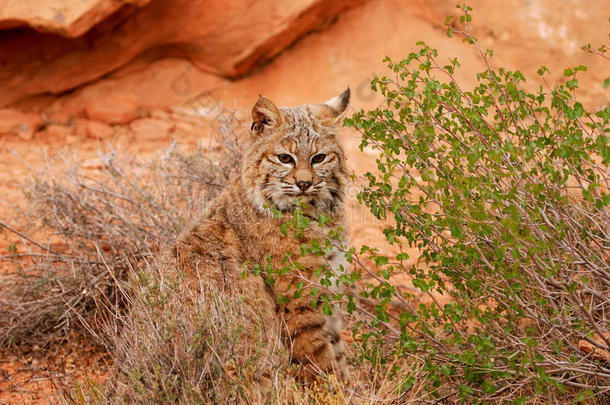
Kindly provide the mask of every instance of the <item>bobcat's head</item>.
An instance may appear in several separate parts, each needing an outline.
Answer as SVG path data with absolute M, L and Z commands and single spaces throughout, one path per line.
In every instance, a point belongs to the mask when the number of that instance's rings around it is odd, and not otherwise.
M 349 102 L 350 92 L 349 88 L 340 95 L 322 104 L 310 104 L 293 107 L 278 107 L 265 97 L 260 97 L 252 109 L 252 131 L 255 138 L 246 155 L 242 171 L 242 179 L 244 186 L 253 202 L 260 210 L 265 211 L 268 204 L 283 212 L 294 210 L 299 198 L 315 213 L 331 213 L 336 209 L 342 209 L 345 189 L 348 179 L 343 151 L 336 139 L 336 129 L 341 126 L 343 114 Z

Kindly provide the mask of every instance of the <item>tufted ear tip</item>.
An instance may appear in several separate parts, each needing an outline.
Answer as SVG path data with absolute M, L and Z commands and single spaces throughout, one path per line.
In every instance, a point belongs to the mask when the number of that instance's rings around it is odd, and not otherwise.
M 349 104 L 350 99 L 351 95 L 351 91 L 348 86 L 347 89 L 337 96 L 329 100 L 324 104 L 330 108 L 337 116 L 341 115 L 346 109 Z
M 351 92 L 349 87 L 339 95 L 323 103 L 318 105 L 318 118 L 326 125 L 330 127 L 336 127 L 340 126 L 342 119 L 345 115 L 349 104 Z

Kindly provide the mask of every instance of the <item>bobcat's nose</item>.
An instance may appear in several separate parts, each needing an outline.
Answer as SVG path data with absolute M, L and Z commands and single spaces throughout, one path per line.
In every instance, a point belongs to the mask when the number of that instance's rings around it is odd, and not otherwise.
M 311 182 L 309 181 L 297 181 L 296 183 L 297 187 L 303 191 L 305 191 L 311 186 Z

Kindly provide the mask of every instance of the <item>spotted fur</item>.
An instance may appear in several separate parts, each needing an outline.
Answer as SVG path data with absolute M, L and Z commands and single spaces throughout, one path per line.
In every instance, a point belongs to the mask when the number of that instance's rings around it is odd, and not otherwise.
M 348 179 L 343 151 L 336 139 L 336 132 L 349 101 L 349 89 L 340 95 L 322 104 L 278 108 L 268 98 L 260 97 L 252 109 L 252 142 L 245 155 L 241 173 L 209 207 L 205 214 L 179 237 L 169 255 L 185 273 L 196 273 L 212 280 L 230 294 L 243 294 L 245 305 L 255 308 L 257 314 L 251 322 L 264 325 L 269 328 L 268 336 L 281 336 L 284 345 L 290 351 L 292 362 L 298 366 L 298 376 L 306 382 L 323 374 L 335 372 L 346 381 L 349 375 L 344 356 L 340 319 L 336 312 L 332 316 L 323 315 L 320 306 L 312 306 L 311 287 L 306 287 L 301 297 L 285 302 L 278 297 L 292 297 L 298 281 L 303 279 L 314 280 L 314 271 L 322 266 L 329 265 L 335 270 L 345 265 L 342 254 L 334 252 L 325 257 L 301 254 L 301 245 L 314 238 L 323 239 L 333 230 L 345 229 L 344 202 L 345 189 Z M 290 216 L 300 198 L 305 204 L 305 214 L 313 218 L 323 213 L 331 220 L 322 226 L 316 225 L 309 228 L 300 239 L 290 233 L 285 236 L 280 229 L 281 222 Z M 266 283 L 262 275 L 252 274 L 245 278 L 240 277 L 245 265 L 251 270 L 255 264 L 265 264 L 269 259 L 275 268 L 281 268 L 286 252 L 301 265 L 302 272 L 279 278 L 275 283 Z M 250 337 L 251 325 L 244 325 L 244 342 Z M 287 213 L 281 219 L 274 218 L 273 209 Z

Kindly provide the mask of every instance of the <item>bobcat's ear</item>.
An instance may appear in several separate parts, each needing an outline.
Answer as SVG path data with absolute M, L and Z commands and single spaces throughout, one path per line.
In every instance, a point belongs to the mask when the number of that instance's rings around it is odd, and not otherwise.
M 253 120 L 251 128 L 254 134 L 261 134 L 266 130 L 278 126 L 282 121 L 282 114 L 278 107 L 270 100 L 264 96 L 260 96 L 252 110 L 252 118 Z
M 321 105 L 323 107 L 319 113 L 319 117 L 326 125 L 333 126 L 338 126 L 340 125 L 349 104 L 351 92 L 349 86 L 344 92 L 337 96 L 327 101 Z

